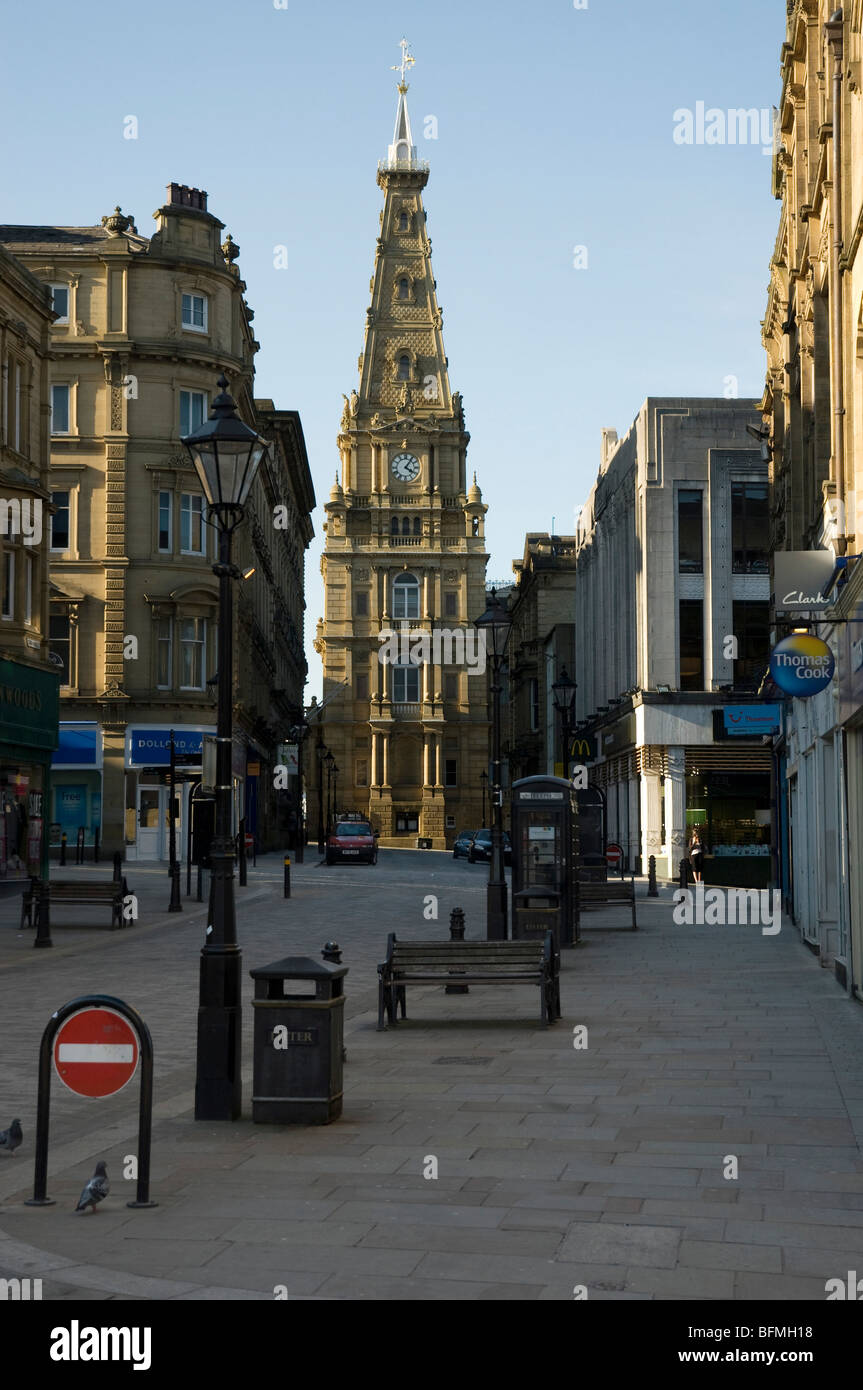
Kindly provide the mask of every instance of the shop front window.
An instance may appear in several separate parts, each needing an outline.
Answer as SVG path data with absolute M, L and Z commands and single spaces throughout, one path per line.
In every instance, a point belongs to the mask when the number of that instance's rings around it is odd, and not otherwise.
M 44 818 L 43 807 L 42 767 L 37 766 L 13 766 L 5 765 L 0 768 L 0 879 L 21 879 L 41 874 L 41 866 Z

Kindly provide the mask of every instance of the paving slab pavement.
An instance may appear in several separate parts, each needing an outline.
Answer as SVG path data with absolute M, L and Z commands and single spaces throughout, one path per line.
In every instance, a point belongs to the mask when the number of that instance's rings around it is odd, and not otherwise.
M 465 907 L 469 937 L 484 935 L 485 880 L 481 869 L 440 854 L 382 852 L 377 869 L 294 866 L 292 899 L 281 897 L 281 860 L 262 858 L 236 899 L 245 966 L 244 1118 L 235 1124 L 197 1124 L 192 1117 L 198 964 L 207 908 L 184 899 L 184 913 L 169 917 L 165 867 L 126 866 L 141 907 L 138 922 L 118 933 L 94 923 L 52 926 L 54 949 L 36 952 L 11 900 L 0 901 L 0 1128 L 20 1114 L 26 1142 L 14 1157 L 0 1155 L 0 1277 L 41 1277 L 45 1299 L 190 1300 L 272 1299 L 277 1285 L 301 1299 L 569 1300 L 579 1284 L 596 1300 L 824 1299 L 826 1279 L 844 1276 L 863 1256 L 863 1014 L 805 949 L 789 923 L 773 938 L 754 927 L 675 927 L 669 889 L 638 901 L 639 932 L 617 928 L 615 909 L 585 913 L 582 945 L 563 954 L 562 1021 L 540 1029 L 533 989 L 472 987 L 468 996 L 446 996 L 439 987 L 409 991 L 407 1021 L 377 1034 L 375 973 L 389 930 L 407 938 L 446 937 L 449 910 Z M 313 954 L 332 936 L 341 942 L 348 967 L 344 1113 L 327 1127 L 259 1127 L 251 1124 L 251 968 L 287 954 Z M 137 1083 L 104 1102 L 86 1102 L 53 1085 L 49 1192 L 57 1206 L 30 1209 L 38 1043 L 51 1011 L 68 999 L 89 991 L 117 994 L 139 1009 L 153 1032 L 156 1062 L 151 1211 L 130 1211 L 132 1184 L 121 1175 L 137 1144 Z M 71 1207 L 99 1157 L 107 1161 L 113 1192 L 96 1215 L 76 1216 Z M 428 894 L 439 898 L 436 922 L 422 916 Z M 574 1027 L 588 1028 L 588 1047 L 573 1047 Z M 111 870 L 87 867 L 78 873 L 108 877 Z

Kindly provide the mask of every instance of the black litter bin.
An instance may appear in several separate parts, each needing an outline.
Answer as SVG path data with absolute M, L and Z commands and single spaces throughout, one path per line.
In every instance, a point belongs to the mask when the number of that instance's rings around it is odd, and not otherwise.
M 252 1118 L 255 1123 L 282 1124 L 327 1124 L 338 1118 L 342 1112 L 344 995 L 343 980 L 348 968 L 302 957 L 291 957 L 249 972 L 255 982 L 254 1015 L 254 1052 Z M 302 993 L 293 993 L 295 983 L 305 987 Z

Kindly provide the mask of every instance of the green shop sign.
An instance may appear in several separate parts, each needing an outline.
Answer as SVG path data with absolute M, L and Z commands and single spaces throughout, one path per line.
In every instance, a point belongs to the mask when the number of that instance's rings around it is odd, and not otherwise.
M 7 660 L 0 660 L 0 741 L 27 749 L 54 750 L 58 745 L 59 713 L 59 674 L 42 671 Z

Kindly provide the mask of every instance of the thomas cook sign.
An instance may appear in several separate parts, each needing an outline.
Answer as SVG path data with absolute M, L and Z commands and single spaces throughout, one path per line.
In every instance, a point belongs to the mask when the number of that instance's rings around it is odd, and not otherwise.
M 806 634 L 797 633 L 781 642 L 774 648 L 770 661 L 770 672 L 775 683 L 788 695 L 805 698 L 816 694 L 823 690 L 831 683 L 835 668 L 835 661 L 829 646 L 819 638 Z

